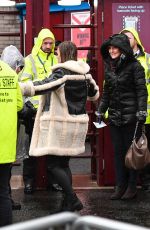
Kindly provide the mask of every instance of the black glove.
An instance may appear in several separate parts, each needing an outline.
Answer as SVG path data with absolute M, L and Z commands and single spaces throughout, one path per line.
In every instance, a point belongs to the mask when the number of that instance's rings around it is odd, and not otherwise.
M 137 120 L 140 124 L 144 124 L 146 120 L 147 114 L 147 112 L 145 111 L 139 111 L 138 113 L 137 111 L 136 117 L 137 115 Z
M 100 125 L 102 123 L 100 122 L 104 120 L 104 114 L 100 113 L 97 111 L 95 111 L 95 115 L 97 116 L 97 121 Z
M 37 110 L 34 108 L 33 104 L 29 101 L 27 101 L 24 105 L 23 109 L 19 112 L 18 111 L 18 115 L 19 119 L 21 119 L 25 120 L 29 118 L 31 118 L 35 116 Z

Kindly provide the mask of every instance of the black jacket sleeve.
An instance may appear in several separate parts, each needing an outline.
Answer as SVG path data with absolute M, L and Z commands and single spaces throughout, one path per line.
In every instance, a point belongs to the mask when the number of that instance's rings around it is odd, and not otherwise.
M 98 113 L 104 114 L 105 114 L 105 113 L 107 110 L 109 106 L 109 91 L 107 90 L 109 90 L 107 82 L 104 82 L 104 86 L 101 100 L 99 106 L 98 111 L 100 112 Z
M 137 62 L 135 65 L 134 72 L 134 76 L 135 88 L 137 97 L 138 107 L 138 111 L 147 111 L 147 97 L 148 95 L 146 85 L 144 69 L 141 65 L 141 64 Z
M 54 71 L 53 72 L 50 76 L 42 80 L 38 81 L 34 81 L 33 84 L 35 86 L 43 85 L 49 83 L 53 82 L 61 78 L 65 75 L 65 73 L 64 69 L 60 68 L 58 69 L 57 69 Z M 36 87 L 35 90 L 35 95 L 47 94 L 48 92 L 58 89 L 61 85 L 62 84 L 55 86 L 49 89 L 45 90 L 37 91 L 36 93 Z

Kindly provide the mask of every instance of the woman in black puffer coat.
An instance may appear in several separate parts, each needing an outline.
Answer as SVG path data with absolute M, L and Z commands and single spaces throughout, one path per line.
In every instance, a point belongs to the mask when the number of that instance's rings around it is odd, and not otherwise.
M 115 34 L 103 43 L 101 47 L 101 52 L 105 65 L 105 82 L 102 96 L 99 107 L 99 113 L 103 116 L 108 108 L 108 117 L 110 124 L 110 128 L 112 140 L 114 148 L 115 159 L 116 185 L 115 191 L 110 198 L 114 200 L 121 199 L 125 200 L 134 198 L 137 192 L 136 188 L 137 172 L 134 170 L 127 169 L 125 166 L 125 156 L 128 149 L 131 144 L 137 120 L 142 124 L 144 124 L 146 118 L 147 102 L 147 92 L 145 84 L 145 77 L 144 70 L 140 63 L 136 60 L 134 56 L 127 36 L 123 34 Z M 141 133 L 141 124 L 139 127 L 137 136 L 139 137 Z

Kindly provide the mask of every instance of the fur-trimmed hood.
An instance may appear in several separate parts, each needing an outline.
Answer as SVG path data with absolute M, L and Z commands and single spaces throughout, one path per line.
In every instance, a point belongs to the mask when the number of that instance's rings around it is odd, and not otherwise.
M 60 68 L 63 68 L 77 73 L 85 75 L 83 74 L 85 74 L 89 72 L 90 68 L 88 64 L 82 61 L 78 61 L 71 60 L 67 61 L 63 63 L 59 63 L 52 67 L 52 71 L 53 70 Z
M 134 55 L 133 56 L 133 51 L 130 45 L 130 43 L 128 37 L 124 34 L 116 34 L 111 36 L 105 41 L 104 42 L 101 47 L 101 51 L 100 49 L 102 55 L 104 59 L 105 60 L 106 60 L 110 57 L 109 52 L 108 50 L 109 46 L 114 46 L 119 48 L 123 55 L 125 60 L 133 59 Z

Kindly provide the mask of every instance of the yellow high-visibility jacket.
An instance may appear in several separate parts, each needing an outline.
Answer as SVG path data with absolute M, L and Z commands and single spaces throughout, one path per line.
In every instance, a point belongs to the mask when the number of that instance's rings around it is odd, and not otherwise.
M 134 28 L 130 27 L 129 28 L 125 28 L 125 29 L 121 31 L 121 33 L 125 31 L 127 31 L 133 34 L 133 35 L 137 41 L 139 49 L 140 49 L 139 55 L 136 57 L 139 61 L 143 67 L 145 71 L 145 76 L 147 89 L 148 93 L 147 108 L 147 112 L 148 114 L 145 124 L 150 124 L 150 54 L 146 53 L 141 41 L 137 32 Z
M 16 151 L 17 129 L 17 111 L 21 110 L 23 106 L 23 101 L 21 91 L 18 82 L 18 77 L 15 71 L 11 68 L 5 63 L 1 61 L 0 62 L 0 164 L 9 163 L 11 163 L 15 161 L 16 157 Z
M 41 80 L 50 75 L 51 73 L 51 67 L 56 64 L 58 63 L 57 58 L 54 54 L 55 42 L 55 38 L 52 32 L 48 29 L 42 29 L 38 35 L 34 46 L 31 53 L 25 59 L 25 66 L 22 73 L 21 72 L 20 80 L 23 82 L 32 81 Z M 48 54 L 42 51 L 41 48 L 43 41 L 46 38 L 50 38 L 54 40 L 54 44 L 52 48 L 52 50 L 50 54 Z M 36 109 L 38 106 L 39 100 L 39 96 L 33 96 L 35 97 L 27 98 L 26 101 L 30 100 L 31 102 L 34 106 Z

